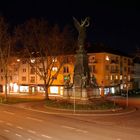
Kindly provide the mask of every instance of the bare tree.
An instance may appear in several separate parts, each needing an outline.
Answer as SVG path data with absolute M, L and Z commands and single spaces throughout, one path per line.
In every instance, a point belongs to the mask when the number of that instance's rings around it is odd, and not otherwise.
M 11 45 L 10 35 L 8 33 L 8 25 L 5 21 L 3 17 L 0 16 L 0 59 L 1 69 L 2 69 L 5 81 L 5 99 L 7 102 L 7 92 L 9 91 L 7 91 L 9 72 L 9 64 L 11 60 L 10 61 L 11 48 L 10 43 Z
M 38 20 L 32 19 L 28 21 L 23 25 L 20 25 L 20 26 L 16 28 L 16 37 L 18 41 L 20 41 L 24 48 L 24 54 L 27 54 L 23 56 L 23 57 L 27 59 L 30 66 L 35 69 L 36 74 L 43 79 L 44 83 L 44 87 L 46 98 L 47 99 L 49 99 L 48 92 L 49 87 L 51 86 L 54 80 L 57 76 L 59 72 L 63 65 L 64 59 L 64 52 L 69 48 L 75 47 L 73 46 L 69 46 L 72 45 L 74 41 L 73 41 L 72 37 L 68 38 L 68 33 L 66 36 L 66 28 L 64 31 L 60 31 L 58 25 L 54 25 L 52 28 L 46 21 L 42 20 Z M 53 72 L 53 68 L 57 65 L 57 70 Z M 69 40 L 66 39 L 69 38 Z

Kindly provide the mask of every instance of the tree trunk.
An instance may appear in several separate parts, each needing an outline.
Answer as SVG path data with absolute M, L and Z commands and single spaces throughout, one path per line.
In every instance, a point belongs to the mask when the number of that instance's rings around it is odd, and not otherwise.
M 7 73 L 5 76 L 5 101 L 7 101 L 7 86 L 8 82 Z
M 44 84 L 45 94 L 45 99 L 48 100 L 49 100 L 48 91 L 48 86 L 46 82 L 46 80 L 44 80 Z
M 45 93 L 45 99 L 48 100 L 49 100 L 48 90 L 48 86 L 46 84 Z

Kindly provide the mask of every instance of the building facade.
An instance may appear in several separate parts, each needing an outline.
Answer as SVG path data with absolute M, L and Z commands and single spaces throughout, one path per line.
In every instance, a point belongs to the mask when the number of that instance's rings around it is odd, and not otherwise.
M 133 89 L 133 85 L 134 67 L 132 58 L 125 56 L 113 53 L 103 52 L 95 52 L 97 53 L 88 52 L 88 61 L 90 72 L 90 77 L 96 81 L 96 85 L 100 90 L 103 89 L 104 94 L 113 94 L 118 93 L 122 90 Z M 36 67 L 31 67 L 29 63 L 28 63 L 23 59 L 19 59 L 15 57 L 11 58 L 12 62 L 10 65 L 9 69 L 8 88 L 9 93 L 25 94 L 25 93 L 29 94 L 44 93 L 44 87 L 43 89 L 44 83 L 42 77 L 39 76 L 36 72 Z M 59 95 L 63 96 L 64 88 L 66 84 L 67 80 L 72 87 L 73 83 L 74 69 L 75 59 L 75 55 L 67 55 L 66 54 L 64 63 L 61 68 L 58 74 L 55 78 L 49 89 L 49 94 L 52 95 Z M 1 92 L 4 92 L 5 81 L 2 66 L 0 69 L 0 78 Z M 51 73 L 53 73 L 58 70 L 58 66 L 59 64 L 58 60 L 54 61 L 55 65 L 52 69 Z

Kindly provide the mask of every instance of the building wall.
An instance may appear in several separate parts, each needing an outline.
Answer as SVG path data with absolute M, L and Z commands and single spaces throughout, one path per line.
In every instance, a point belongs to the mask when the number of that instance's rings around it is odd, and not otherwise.
M 121 56 L 109 53 L 92 53 L 87 55 L 89 55 L 89 66 L 91 71 L 91 75 L 93 75 L 96 77 L 97 83 L 99 87 L 104 87 L 105 89 L 105 93 L 107 93 L 112 92 L 110 93 L 118 92 L 121 90 L 119 89 L 125 90 L 129 85 L 129 89 L 130 89 L 134 88 L 132 87 L 133 69 L 133 63 L 131 58 L 123 56 Z
M 135 71 L 134 76 L 134 83 L 135 81 L 134 86 L 135 88 L 139 88 L 140 90 L 140 63 L 135 63 L 134 66 L 134 73 Z
M 113 93 L 121 90 L 126 90 L 127 86 L 129 86 L 129 89 L 133 88 L 132 85 L 133 80 L 132 82 L 134 68 L 132 59 L 128 57 L 113 54 L 104 52 L 105 53 L 89 53 L 88 56 L 88 60 L 90 71 L 90 76 L 92 77 L 94 76 L 96 80 L 97 84 L 99 88 L 103 87 L 105 89 L 105 93 Z M 11 81 L 9 78 L 9 83 L 10 91 L 13 92 L 21 92 L 30 93 L 43 92 L 43 80 L 36 74 L 32 68 L 27 62 L 23 60 L 17 61 L 17 58 L 11 58 L 13 61 L 10 71 L 9 76 L 13 76 L 12 77 Z M 64 94 L 63 93 L 62 91 L 66 81 L 69 80 L 69 84 L 73 85 L 74 66 L 75 60 L 75 56 L 73 55 L 68 55 L 62 58 L 65 60 L 63 65 L 60 70 L 59 74 L 55 77 L 55 79 L 52 84 L 52 87 L 49 89 L 50 93 L 60 94 Z M 0 84 L 4 86 L 4 77 L 2 81 L 2 76 L 4 76 L 2 71 L 0 71 L 0 79 L 1 77 Z M 54 67 L 55 67 L 53 71 L 52 70 L 52 74 L 56 72 L 55 71 L 58 65 L 62 65 L 57 61 L 56 60 Z M 14 87 L 16 87 L 16 90 L 14 90 Z

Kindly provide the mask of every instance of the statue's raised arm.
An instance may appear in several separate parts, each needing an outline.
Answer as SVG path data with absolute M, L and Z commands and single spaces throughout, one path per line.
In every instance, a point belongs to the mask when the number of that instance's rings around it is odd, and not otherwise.
M 86 36 L 86 28 L 90 25 L 89 18 L 90 17 L 86 17 L 85 20 L 81 20 L 81 24 L 74 16 L 73 18 L 75 27 L 78 31 L 79 35 L 78 37 L 78 41 L 79 49 L 82 49 L 84 46 L 84 44 Z

